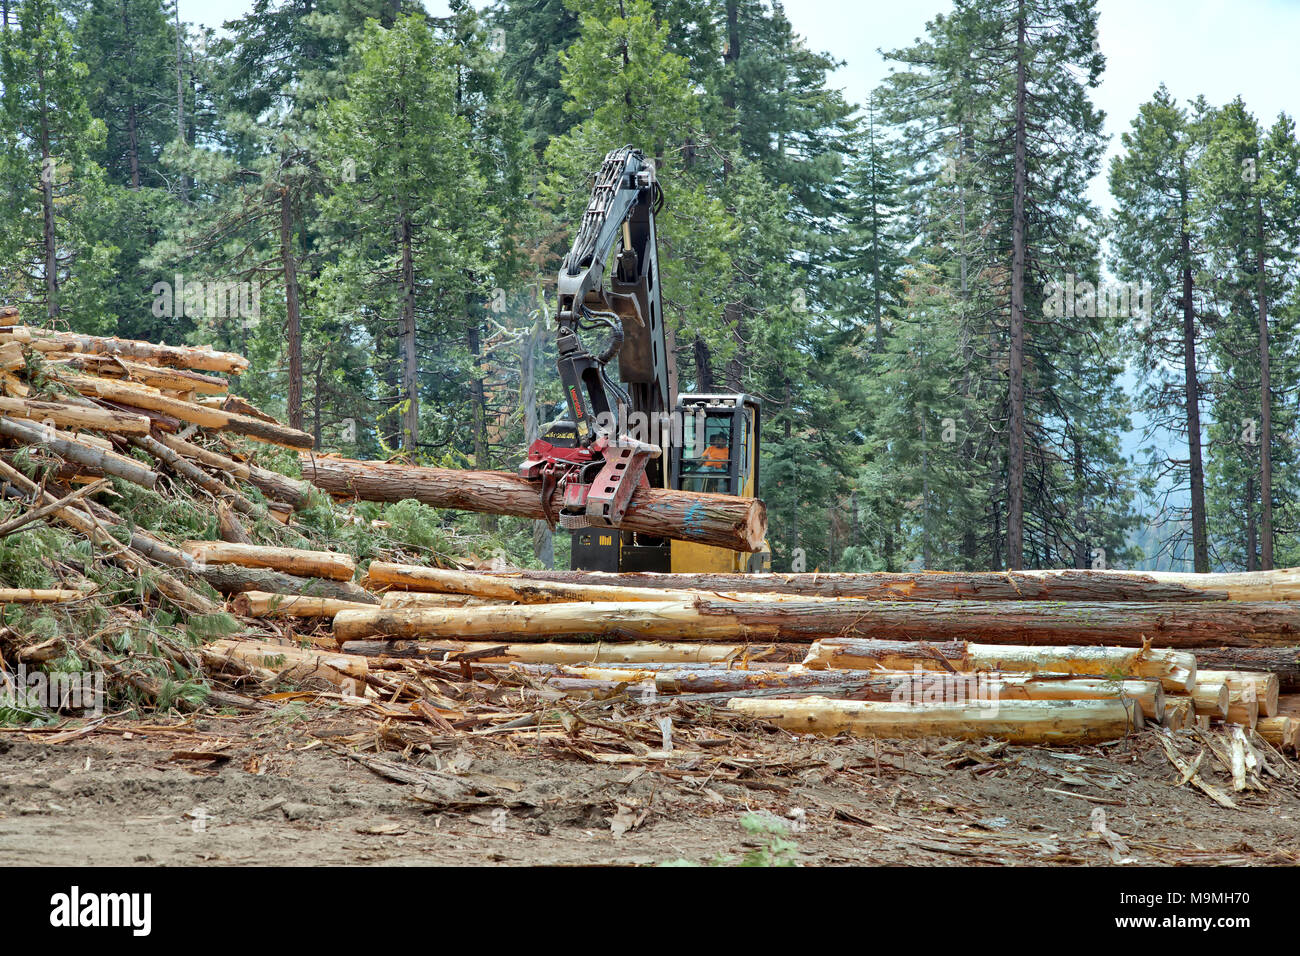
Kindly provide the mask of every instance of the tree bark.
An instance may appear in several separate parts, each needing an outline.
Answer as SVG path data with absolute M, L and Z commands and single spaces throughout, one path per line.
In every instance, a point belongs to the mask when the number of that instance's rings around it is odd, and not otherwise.
M 1007 568 L 1014 571 L 1023 568 L 1024 447 L 1025 441 L 1024 334 L 1024 286 L 1026 261 L 1025 238 L 1026 148 L 1026 13 L 1024 0 L 1018 0 L 1016 17 L 1016 78 L 1014 116 L 1014 151 L 1012 228 L 1011 301 L 1010 305 L 1008 506 L 1007 525 Z
M 405 406 L 402 417 L 403 447 L 406 451 L 414 453 L 418 447 L 419 433 L 419 399 L 418 376 L 419 371 L 415 306 L 416 302 L 412 240 L 412 224 L 404 214 L 399 222 L 402 286 L 400 342 L 402 354 L 402 394 L 405 401 Z
M 300 431 L 303 427 L 302 384 L 302 342 L 296 258 L 293 249 L 293 234 L 292 197 L 286 185 L 279 188 L 280 224 L 279 239 L 286 298 L 286 327 L 288 362 L 287 408 L 290 427 Z
M 1189 200 L 1185 181 L 1180 189 L 1182 285 L 1183 337 L 1186 427 L 1188 436 L 1189 468 L 1194 571 L 1206 574 L 1210 569 L 1200 413 L 1200 397 L 1196 350 L 1195 309 L 1193 295 L 1193 272 L 1190 247 L 1191 239 L 1187 224 Z M 1185 167 L 1185 159 L 1180 159 L 1180 168 Z
M 1261 426 L 1260 430 L 1261 466 L 1261 525 L 1260 568 L 1267 571 L 1273 569 L 1273 520 L 1271 447 L 1272 431 L 1270 368 L 1270 351 L 1268 321 L 1268 306 L 1266 274 L 1265 238 L 1263 228 L 1262 200 L 1256 196 L 1257 282 L 1259 354 L 1261 378 Z
M 507 473 L 452 470 L 328 457 L 300 456 L 304 478 L 331 494 L 341 497 L 394 502 L 411 498 L 433 506 L 538 519 L 545 518 L 539 484 Z M 703 543 L 745 552 L 760 551 L 766 530 L 766 510 L 761 500 L 721 495 L 642 488 L 635 493 L 620 529 Z M 557 491 L 552 500 L 557 511 L 563 500 Z
M 230 564 L 210 565 L 194 568 L 194 573 L 220 592 L 228 595 L 251 591 L 271 592 L 288 595 L 318 596 L 377 606 L 379 599 L 352 582 L 294 575 L 270 570 L 244 567 Z

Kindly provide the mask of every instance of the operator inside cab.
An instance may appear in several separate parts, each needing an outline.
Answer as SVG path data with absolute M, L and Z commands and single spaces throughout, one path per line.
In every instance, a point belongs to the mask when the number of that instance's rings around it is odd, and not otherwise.
M 694 481 L 689 483 L 695 487 L 686 489 L 702 492 L 727 493 L 730 464 L 729 440 L 727 430 L 717 430 L 710 435 L 708 444 L 697 461 Z

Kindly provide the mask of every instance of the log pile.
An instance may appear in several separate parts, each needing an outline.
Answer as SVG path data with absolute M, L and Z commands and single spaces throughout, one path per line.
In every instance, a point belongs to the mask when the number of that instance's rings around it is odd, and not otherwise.
M 894 581 L 871 575 L 871 582 L 838 581 L 835 590 L 887 588 L 889 598 L 826 594 L 818 582 L 788 581 L 778 590 L 769 576 L 758 579 L 760 590 L 747 590 L 752 576 L 719 577 L 724 592 L 672 585 L 699 583 L 683 576 L 629 576 L 470 572 L 372 561 L 359 582 L 375 599 L 369 602 L 306 600 L 253 592 L 240 597 L 237 611 L 264 619 L 296 619 L 321 650 L 333 648 L 374 675 L 458 675 L 473 681 L 512 684 L 572 699 L 641 702 L 669 700 L 718 707 L 740 719 L 758 719 L 798 733 L 909 736 L 998 737 L 1018 743 L 1063 744 L 1113 739 L 1154 724 L 1174 731 L 1242 726 L 1281 749 L 1294 752 L 1300 719 L 1286 716 L 1277 673 L 1243 668 L 1198 669 L 1203 648 L 1217 638 L 1231 646 L 1274 648 L 1292 628 L 1300 603 L 1261 601 L 1249 582 L 1237 581 L 1238 592 L 1212 586 L 1187 599 L 1188 584 L 1166 585 L 1157 602 L 1146 581 L 1102 573 L 1088 588 L 1097 601 L 956 600 L 913 575 L 932 601 L 899 600 Z
M 149 650 L 169 670 L 150 675 L 115 654 L 130 643 L 31 638 L 0 620 L 0 669 L 74 653 L 146 697 L 169 698 L 165 686 L 183 675 L 206 673 L 231 689 L 213 689 L 210 703 L 255 708 L 287 683 L 413 715 L 447 733 L 486 732 L 510 722 L 482 704 L 504 686 L 535 706 L 536 721 L 577 700 L 607 708 L 671 706 L 679 716 L 701 707 L 742 725 L 824 735 L 993 737 L 1049 745 L 1103 741 L 1158 725 L 1173 733 L 1224 730 L 1294 753 L 1300 721 L 1300 571 L 1213 575 L 1070 571 L 1003 574 L 616 575 L 564 572 L 484 573 L 416 565 L 401 551 L 348 555 L 320 546 L 293 516 L 307 505 L 336 510 L 345 499 L 417 500 L 439 506 L 542 518 L 536 487 L 498 473 L 460 472 L 310 455 L 312 440 L 229 393 L 228 379 L 248 364 L 231 353 L 5 326 L 0 332 L 0 492 L 7 500 L 0 539 L 55 525 L 90 548 L 92 566 L 114 565 L 147 601 L 193 622 L 225 617 L 234 626 L 195 643 L 160 639 Z M 761 504 L 727 497 L 639 493 L 625 526 L 749 551 L 760 545 L 765 528 Z M 114 600 L 81 559 L 57 562 L 56 582 L 0 580 L 0 610 L 55 608 L 72 619 L 82 607 Z M 209 515 L 208 533 L 168 534 L 145 528 L 118 503 L 128 487 Z M 305 481 L 270 470 L 253 451 L 260 443 L 300 450 Z

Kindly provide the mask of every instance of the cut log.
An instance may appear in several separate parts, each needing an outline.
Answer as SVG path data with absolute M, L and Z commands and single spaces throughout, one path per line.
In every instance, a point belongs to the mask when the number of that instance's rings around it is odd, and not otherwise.
M 1187 693 L 1195 686 L 1197 658 L 1190 652 L 1165 649 L 1080 646 L 1055 647 L 969 644 L 958 642 L 936 643 L 835 638 L 818 641 L 811 645 L 803 663 L 808 668 L 860 668 L 909 669 L 917 666 L 934 670 L 979 670 L 1031 673 L 1056 673 L 1091 676 L 1158 679 L 1168 693 Z
M 1291 717 L 1282 716 L 1261 717 L 1255 725 L 1255 732 L 1271 744 L 1281 750 L 1288 751 L 1294 750 L 1297 730 L 1296 723 Z
M 392 502 L 413 499 L 435 507 L 515 516 L 540 520 L 545 519 L 539 485 L 509 473 L 431 468 L 380 462 L 369 462 L 330 457 L 300 456 L 303 477 L 336 497 Z M 639 489 L 634 495 L 620 529 L 750 552 L 761 550 L 766 533 L 766 510 L 761 500 L 710 494 L 697 494 L 659 489 Z M 558 491 L 552 500 L 557 511 L 563 499 Z
M 602 602 L 438 611 L 350 612 L 335 620 L 347 628 L 347 639 L 372 636 L 414 638 L 488 635 L 522 641 L 566 634 L 592 634 L 654 639 L 741 639 L 809 641 L 830 636 L 946 640 L 962 638 L 989 643 L 1066 645 L 1127 645 L 1141 648 L 1146 641 L 1175 649 L 1220 644 L 1244 645 L 1294 642 L 1300 633 L 1300 604 L 1293 602 L 1250 603 L 1246 602 L 1078 604 L 1043 602 L 903 602 L 806 600 L 771 602 L 736 601 L 701 593 L 694 601 Z
M 1228 684 L 1230 699 L 1230 705 L 1235 702 L 1253 699 L 1259 703 L 1258 716 L 1270 717 L 1278 714 L 1279 684 L 1277 675 L 1269 673 L 1227 670 L 1201 669 L 1198 673 L 1198 680 L 1212 681 L 1222 681 Z
M 1254 728 L 1258 721 L 1259 716 L 1258 701 L 1253 698 L 1238 697 L 1234 699 L 1230 689 L 1230 695 L 1228 707 L 1223 719 L 1225 724 L 1239 725 L 1248 728 Z
M 197 404 L 169 397 L 157 389 L 131 382 L 81 374 L 64 369 L 56 372 L 57 377 L 81 393 L 136 408 L 159 412 L 175 419 L 208 428 L 223 428 L 230 424 L 231 416 L 227 413 Z
M 248 465 L 235 460 L 172 435 L 160 432 L 155 435 L 156 440 L 177 454 L 223 472 L 231 478 L 242 481 L 250 480 L 251 471 Z
M 698 593 L 686 589 L 634 588 L 595 584 L 568 584 L 429 567 L 381 562 L 371 562 L 364 583 L 373 589 L 398 588 L 412 591 L 476 597 L 490 601 L 535 604 L 579 602 L 609 602 L 694 601 Z M 811 600 L 794 594 L 727 592 L 715 595 L 730 600 L 774 601 Z
M 143 464 L 127 457 L 65 437 L 42 425 L 33 422 L 0 417 L 0 434 L 29 446 L 45 447 L 58 456 L 82 467 L 97 475 L 109 475 L 121 478 L 151 490 L 157 483 L 158 475 Z
M 130 442 L 163 462 L 174 472 L 188 479 L 217 498 L 227 501 L 240 512 L 251 517 L 266 517 L 266 509 L 255 504 L 237 491 L 201 469 L 163 443 L 151 436 L 130 436 Z
M 1236 648 L 1220 647 L 1197 649 L 1197 660 L 1202 666 L 1214 669 L 1270 672 L 1278 677 L 1281 692 L 1286 693 L 1300 692 L 1300 647 Z
M 338 642 L 375 637 L 399 639 L 432 638 L 508 637 L 516 641 L 543 640 L 551 637 L 587 634 L 615 635 L 630 638 L 678 637 L 692 640 L 762 638 L 767 635 L 752 633 L 733 620 L 707 619 L 685 602 L 644 602 L 632 604 L 614 603 L 583 603 L 511 606 L 498 605 L 475 608 L 421 608 L 344 611 L 334 618 L 334 632 Z
M 1161 725 L 1173 731 L 1189 729 L 1194 725 L 1194 710 L 1192 700 L 1186 697 L 1167 697 L 1165 701 L 1165 715 Z
M 226 419 L 225 425 L 219 426 L 225 431 L 245 436 L 265 443 L 272 444 L 298 451 L 313 449 L 314 439 L 311 434 L 277 423 L 233 412 L 221 411 L 213 413 L 223 415 Z
M 369 673 L 367 658 L 335 652 L 328 652 L 272 643 L 267 641 L 231 639 L 215 641 L 206 646 L 212 651 L 247 663 L 256 667 L 263 667 L 282 672 L 281 676 L 294 680 L 321 678 L 340 685 L 345 679 L 364 680 Z
M 80 600 L 88 596 L 86 592 L 73 589 L 37 589 L 15 588 L 0 588 L 0 604 L 17 603 L 66 603 Z
M 11 372 L 25 368 L 28 361 L 20 343 L 11 341 L 0 344 L 0 370 Z
M 222 594 L 234 594 L 255 590 L 290 595 L 318 596 L 377 606 L 379 599 L 352 582 L 315 577 L 298 576 L 259 568 L 250 568 L 232 564 L 218 565 L 210 564 L 204 567 L 196 567 L 193 572 Z
M 1229 704 L 1229 691 L 1226 682 L 1220 681 L 1203 681 L 1198 676 L 1197 682 L 1190 694 L 1195 710 L 1198 715 L 1204 714 L 1213 717 L 1222 717 L 1227 715 Z
M 127 435 L 134 434 L 148 434 L 151 424 L 147 417 L 101 408 L 80 406 L 61 402 L 11 398 L 0 398 L 0 413 L 14 419 L 23 419 L 49 424 L 59 428 L 86 429 Z
M 797 700 L 772 700 L 732 699 L 727 708 L 734 713 L 767 721 L 790 731 L 828 736 L 843 733 L 866 737 L 903 738 L 933 736 L 975 739 L 994 737 L 1022 744 L 1064 745 L 1097 742 L 1119 738 L 1143 727 L 1143 717 L 1137 703 L 1120 700 L 1089 700 L 997 702 L 996 706 L 976 704 L 954 705 L 832 700 L 816 697 Z
M 324 597 L 279 594 L 259 591 L 247 591 L 236 595 L 231 602 L 234 611 L 240 615 L 263 618 L 289 617 L 300 618 L 325 617 L 331 618 L 341 610 L 367 608 L 367 604 Z
M 835 685 L 855 699 L 916 703 L 1014 700 L 1129 699 L 1138 701 L 1145 716 L 1158 723 L 1164 717 L 1166 698 L 1158 680 L 1117 680 L 980 673 L 895 672 L 830 670 L 682 668 L 643 669 L 563 665 L 556 672 L 575 677 L 612 682 L 653 682 L 656 692 L 666 694 L 703 693 L 746 690 L 754 687 L 804 689 Z
M 944 600 L 1037 600 L 1103 602 L 1162 602 L 1228 600 L 1279 600 L 1300 598 L 1300 572 L 1256 572 L 1251 575 L 1071 570 L 1002 572 L 798 573 L 620 573 L 554 570 L 519 570 L 489 574 L 568 584 L 632 587 L 803 594 L 811 596 L 911 601 Z
M 757 660 L 783 653 L 781 648 L 771 645 L 635 642 L 615 644 L 607 643 L 558 643 L 512 644 L 477 642 L 397 642 L 360 640 L 346 642 L 340 647 L 344 652 L 369 656 L 444 659 L 471 659 L 488 663 L 507 663 L 511 662 L 564 664 L 595 663 L 630 663 L 663 662 L 676 663 Z
M 115 356 L 80 354 L 68 352 L 45 352 L 46 359 L 76 370 L 104 377 L 129 379 L 151 387 L 203 394 L 224 394 L 228 389 L 228 383 L 223 379 L 184 369 L 165 368 L 123 359 Z
M 500 602 L 458 594 L 446 594 L 411 591 L 389 591 L 382 594 L 380 606 L 386 608 L 436 607 L 475 607 L 496 604 Z
M 249 368 L 248 360 L 241 356 L 200 347 L 167 346 L 132 340 L 59 332 L 24 326 L 0 327 L 0 342 L 12 341 L 27 345 L 41 352 L 66 352 L 121 356 L 168 367 L 227 373 L 239 373 Z
M 272 470 L 249 464 L 247 480 L 260 490 L 269 498 L 290 504 L 296 509 L 300 509 L 307 504 L 312 490 L 308 483 L 283 475 Z
M 240 545 L 216 541 L 190 541 L 183 542 L 182 549 L 202 565 L 235 564 L 245 567 L 274 570 L 306 577 L 318 577 L 341 581 L 351 581 L 355 573 L 355 564 L 349 556 L 332 552 L 253 545 Z
M 238 544 L 250 544 L 254 543 L 247 530 L 232 509 L 224 502 L 218 502 L 217 507 L 218 525 L 219 533 L 223 541 Z

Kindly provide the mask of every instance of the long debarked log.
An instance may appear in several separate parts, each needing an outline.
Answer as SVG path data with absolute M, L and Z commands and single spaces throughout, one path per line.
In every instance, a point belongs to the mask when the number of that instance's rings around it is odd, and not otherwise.
M 369 565 L 364 583 L 369 587 L 408 589 L 413 593 L 425 592 L 448 596 L 472 597 L 489 601 L 534 604 L 585 602 L 693 601 L 700 594 L 686 589 L 629 588 L 609 585 L 567 584 L 412 565 L 375 561 Z M 719 595 L 730 600 L 780 601 L 803 600 L 835 600 L 831 598 L 814 598 L 776 593 L 724 592 Z
M 688 574 L 639 572 L 618 574 L 592 571 L 534 570 L 472 572 L 557 583 L 652 588 L 680 588 L 713 591 L 772 592 L 827 597 L 856 597 L 886 600 L 1044 600 L 1104 602 L 1134 601 L 1145 602 L 1226 600 L 1247 601 L 1300 600 L 1300 568 L 1258 572 L 1196 574 L 1175 572 L 1064 570 L 988 572 L 769 573 L 763 574 L 713 573 Z
M 341 610 L 363 608 L 369 606 L 356 602 L 324 597 L 279 594 L 259 591 L 248 591 L 237 594 L 230 602 L 235 612 L 245 616 L 260 617 L 292 617 L 296 618 L 333 617 Z
M 80 600 L 88 596 L 88 592 L 71 589 L 39 589 L 17 588 L 0 588 L 0 604 L 13 603 L 64 603 Z
M 542 677 L 559 675 L 608 683 L 653 684 L 655 691 L 666 695 L 744 691 L 756 688 L 781 689 L 812 694 L 820 687 L 836 687 L 836 696 L 849 696 L 855 699 L 906 703 L 1014 700 L 1134 699 L 1141 705 L 1144 715 L 1157 723 L 1164 718 L 1165 696 L 1159 680 L 1088 678 L 967 672 L 954 674 L 934 673 L 785 669 L 759 669 L 755 670 L 690 668 L 680 669 L 664 668 L 644 669 L 572 665 L 516 665 Z
M 66 352 L 121 356 L 171 367 L 204 371 L 240 373 L 249 367 L 249 360 L 236 354 L 216 351 L 209 348 L 159 345 L 140 341 L 55 331 L 25 326 L 0 327 L 0 341 L 14 341 L 31 346 L 42 352 Z
M 793 659 L 796 655 L 792 647 L 760 644 L 667 643 L 655 642 L 605 643 L 556 643 L 516 644 L 450 641 L 446 642 L 374 641 L 359 640 L 345 642 L 340 648 L 346 653 L 377 657 L 447 659 L 470 659 L 487 663 L 507 663 L 511 662 L 563 664 L 596 663 L 714 663 L 755 661 L 771 659 Z
M 25 419 L 52 425 L 59 428 L 88 429 L 123 434 L 147 434 L 150 429 L 150 420 L 144 416 L 95 407 L 88 407 L 61 402 L 0 397 L 0 413 L 13 418 Z
M 355 573 L 355 564 L 350 556 L 334 552 L 266 546 L 235 544 L 222 541 L 189 540 L 183 543 L 182 548 L 200 564 L 237 564 L 245 567 L 266 569 L 304 576 L 327 578 L 340 581 L 351 581 Z
M 893 738 L 935 736 L 975 739 L 991 736 L 1015 743 L 1059 745 L 1102 741 L 1119 738 L 1143 727 L 1144 718 L 1136 702 L 1121 700 L 1004 701 L 958 705 L 936 704 L 904 704 L 867 701 L 848 701 L 813 697 L 793 700 L 732 699 L 727 708 L 734 713 L 762 719 L 794 732 L 830 735 L 847 732 L 856 736 Z
M 886 639 L 967 639 L 986 643 L 1156 646 L 1182 648 L 1222 645 L 1244 646 L 1292 643 L 1300 636 L 1300 604 L 1289 602 L 1250 602 L 1071 604 L 1048 602 L 958 602 L 798 601 L 758 603 L 701 594 L 694 602 L 670 601 L 632 603 L 603 602 L 464 609 L 419 609 L 342 612 L 335 620 L 335 633 L 343 640 L 377 636 L 411 638 L 491 636 L 498 639 L 530 640 L 569 634 L 592 634 L 657 639 L 735 639 L 795 641 L 858 636 Z
M 302 477 L 335 496 L 387 502 L 414 499 L 435 507 L 545 519 L 539 484 L 504 472 L 464 471 L 301 455 Z M 729 496 L 654 489 L 636 491 L 620 529 L 717 546 L 744 552 L 760 551 L 766 534 L 766 510 L 761 500 Z M 551 501 L 557 511 L 563 499 L 557 490 Z
M 933 670 L 987 671 L 1064 674 L 1159 679 L 1167 692 L 1186 694 L 1196 685 L 1197 657 L 1191 652 L 1166 649 L 1093 646 L 1036 646 L 990 645 L 960 642 L 931 643 L 927 642 L 836 638 L 813 642 L 803 663 L 810 668 L 855 669 L 872 668 L 896 670 L 918 668 Z

